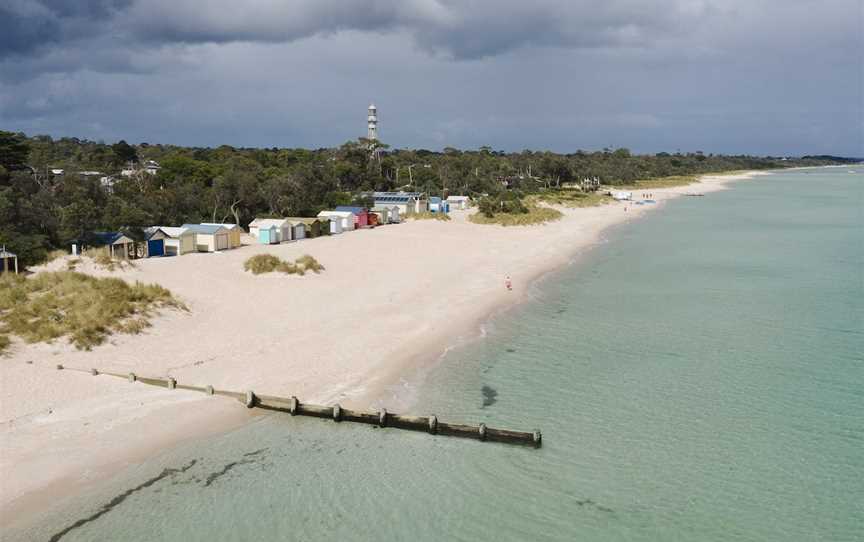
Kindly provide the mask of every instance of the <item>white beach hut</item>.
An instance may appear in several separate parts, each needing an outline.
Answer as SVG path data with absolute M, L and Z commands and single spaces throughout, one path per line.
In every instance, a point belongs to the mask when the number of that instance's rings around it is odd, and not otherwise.
M 250 235 L 261 241 L 260 236 L 260 228 L 276 227 L 276 238 L 268 241 L 274 243 L 284 242 L 292 240 L 292 229 L 290 221 L 283 218 L 255 218 L 249 225 L 249 231 Z
M 230 249 L 230 233 L 228 229 L 218 225 L 188 224 L 184 224 L 182 228 L 187 229 L 195 234 L 195 249 L 199 252 L 213 252 Z
M 464 210 L 469 208 L 471 203 L 470 197 L 466 196 L 450 195 L 446 200 L 449 205 L 451 209 L 455 209 Z
M 340 223 L 341 231 L 350 231 L 354 230 L 354 213 L 347 211 L 322 211 L 317 215 L 320 217 L 336 218 Z

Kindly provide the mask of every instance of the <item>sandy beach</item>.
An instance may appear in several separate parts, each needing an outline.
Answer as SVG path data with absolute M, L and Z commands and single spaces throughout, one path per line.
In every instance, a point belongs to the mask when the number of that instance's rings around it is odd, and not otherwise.
M 496 310 L 522 301 L 532 280 L 563 265 L 600 240 L 603 230 L 663 207 L 663 202 L 693 192 L 706 194 L 723 189 L 731 182 L 761 173 L 703 177 L 697 185 L 651 190 L 657 206 L 620 202 L 595 208 L 565 209 L 561 221 L 534 227 L 478 226 L 467 221 L 468 210 L 452 212 L 453 221 L 417 221 L 281 245 L 251 245 L 221 253 L 137 260 L 133 269 L 111 272 L 80 267 L 84 272 L 164 285 L 189 307 L 189 312 L 167 311 L 152 320 L 153 326 L 140 335 L 114 335 L 109 342 L 88 352 L 78 350 L 64 341 L 29 346 L 17 341 L 0 366 L 0 527 L 16 524 L 179 442 L 229 430 L 259 415 L 233 400 L 180 391 L 169 391 L 80 372 L 55 370 L 56 364 L 152 376 L 171 376 L 184 383 L 283 396 L 324 404 L 337 402 L 350 407 L 399 409 L 410 405 L 410 398 L 394 396 L 394 384 L 437 359 L 448 346 L 475 335 L 480 323 Z M 327 268 L 321 275 L 291 276 L 276 273 L 256 276 L 243 271 L 243 261 L 260 252 L 291 259 L 310 253 Z M 512 276 L 513 292 L 503 287 L 506 275 Z M 63 262 L 54 262 L 45 269 L 62 267 Z

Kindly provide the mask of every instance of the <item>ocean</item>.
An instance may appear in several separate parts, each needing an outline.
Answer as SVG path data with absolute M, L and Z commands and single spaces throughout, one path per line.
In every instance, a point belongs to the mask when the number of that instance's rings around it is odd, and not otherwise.
M 669 202 L 666 209 L 605 232 L 606 241 L 531 287 L 530 300 L 486 322 L 484 337 L 449 351 L 424 377 L 411 412 L 436 414 L 440 419 L 543 432 L 543 448 L 534 449 L 278 415 L 268 416 L 239 430 L 178 448 L 144 464 L 42 521 L 28 538 L 70 541 L 339 540 L 549 540 L 764 540 L 864 540 L 864 166 L 785 171 L 736 183 L 727 191 Z

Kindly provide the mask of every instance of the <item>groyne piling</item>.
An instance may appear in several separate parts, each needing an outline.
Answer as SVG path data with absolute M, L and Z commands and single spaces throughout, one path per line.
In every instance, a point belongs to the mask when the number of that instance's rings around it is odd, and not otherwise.
M 493 428 L 482 423 L 477 426 L 442 422 L 435 415 L 425 416 L 415 416 L 390 413 L 385 408 L 375 412 L 361 411 L 345 408 L 338 404 L 330 406 L 316 405 L 302 402 L 296 397 L 282 397 L 257 394 L 251 390 L 240 392 L 216 389 L 212 385 L 200 386 L 181 384 L 171 377 L 164 378 L 139 376 L 134 373 L 123 374 L 91 369 L 80 369 L 57 365 L 57 370 L 68 370 L 85 372 L 95 376 L 108 376 L 125 379 L 131 382 L 172 389 L 194 391 L 206 394 L 229 397 L 237 400 L 247 407 L 287 413 L 293 416 L 298 415 L 332 420 L 336 422 L 360 423 L 375 426 L 429 433 L 433 435 L 466 438 L 484 441 L 532 446 L 538 448 L 542 445 L 542 436 L 540 431 L 527 432 Z

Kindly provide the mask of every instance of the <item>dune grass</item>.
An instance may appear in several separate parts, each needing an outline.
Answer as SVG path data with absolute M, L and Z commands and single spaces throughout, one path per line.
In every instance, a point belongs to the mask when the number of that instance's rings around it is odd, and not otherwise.
M 284 261 L 274 255 L 264 254 L 260 254 L 249 258 L 244 262 L 244 270 L 248 271 L 256 275 L 278 271 L 287 274 L 292 274 L 305 275 L 306 271 L 311 271 L 317 274 L 326 269 L 315 258 L 307 254 L 298 258 L 293 262 Z
M 689 185 L 697 181 L 698 177 L 694 175 L 680 175 L 678 176 L 672 176 L 638 180 L 632 183 L 614 188 L 624 188 L 634 190 L 653 189 L 670 188 Z
M 532 197 L 538 201 L 570 208 L 579 208 L 599 206 L 608 204 L 615 200 L 611 196 L 598 192 L 584 192 L 577 190 L 555 190 L 542 193 Z
M 41 273 L 29 278 L 19 275 L 4 275 L 0 280 L 0 352 L 10 345 L 9 335 L 14 335 L 29 343 L 49 342 L 61 337 L 68 337 L 77 348 L 87 350 L 102 343 L 113 333 L 137 334 L 150 325 L 149 319 L 157 309 L 168 308 L 187 310 L 186 306 L 175 298 L 168 290 L 158 285 L 138 283 L 132 285 L 118 278 L 99 278 L 71 271 Z
M 522 226 L 542 224 L 560 219 L 563 215 L 559 210 L 548 207 L 538 205 L 530 201 L 525 201 L 528 212 L 522 213 L 496 213 L 491 217 L 479 212 L 469 216 L 470 221 L 477 224 L 496 224 L 504 226 Z
M 113 271 L 118 268 L 122 270 L 126 267 L 134 268 L 135 266 L 131 261 L 119 258 L 112 258 L 111 254 L 108 247 L 101 247 L 94 249 L 88 249 L 87 254 L 97 266 L 109 271 Z
M 429 220 L 450 221 L 451 217 L 445 213 L 435 213 L 427 211 L 424 212 L 407 215 L 407 218 L 415 220 Z

